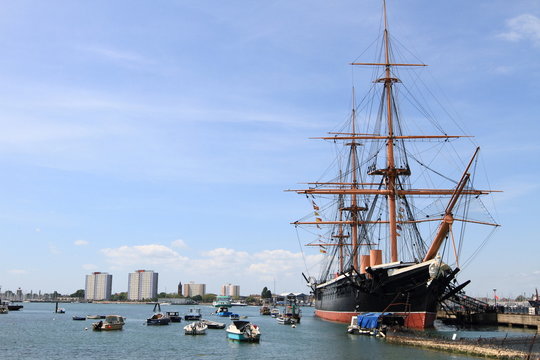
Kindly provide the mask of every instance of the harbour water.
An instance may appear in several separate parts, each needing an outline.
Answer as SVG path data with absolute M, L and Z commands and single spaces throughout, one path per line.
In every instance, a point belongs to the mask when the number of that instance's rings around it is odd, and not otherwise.
M 389 344 L 378 338 L 346 334 L 346 325 L 323 321 L 313 316 L 313 308 L 304 308 L 301 323 L 294 328 L 287 325 L 279 325 L 272 317 L 259 315 L 259 307 L 233 307 L 234 312 L 247 316 L 249 321 L 260 326 L 262 333 L 261 342 L 257 344 L 238 343 L 227 339 L 224 330 L 207 330 L 207 336 L 186 336 L 183 332 L 184 321 L 166 326 L 145 326 L 145 319 L 152 315 L 153 305 L 131 304 L 61 304 L 66 310 L 65 314 L 54 314 L 55 305 L 50 303 L 24 303 L 24 309 L 0 316 L 0 359 L 96 359 L 100 358 L 115 359 L 196 359 L 342 359 L 470 359 L 470 357 Z M 74 321 L 72 316 L 117 314 L 127 318 L 123 331 L 93 332 L 91 324 L 98 320 Z M 229 320 L 211 315 L 215 308 L 200 305 L 203 318 L 229 323 Z M 164 305 L 162 311 L 178 311 L 182 315 L 188 312 L 190 306 Z M 478 333 L 477 336 L 495 336 L 509 330 L 492 329 L 486 332 Z

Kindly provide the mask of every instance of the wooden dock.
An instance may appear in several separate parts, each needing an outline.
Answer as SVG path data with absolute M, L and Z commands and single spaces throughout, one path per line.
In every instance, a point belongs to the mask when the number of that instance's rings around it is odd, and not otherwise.
M 439 312 L 436 317 L 446 323 L 460 323 L 474 325 L 489 325 L 502 326 L 526 328 L 538 329 L 540 324 L 540 315 L 521 314 L 509 313 L 474 313 L 470 314 L 464 313 L 458 313 L 455 315 L 450 315 L 443 312 Z

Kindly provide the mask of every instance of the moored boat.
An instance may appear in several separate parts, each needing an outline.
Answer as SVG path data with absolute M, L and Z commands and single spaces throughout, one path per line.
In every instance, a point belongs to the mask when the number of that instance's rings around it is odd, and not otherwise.
M 87 320 L 86 319 L 86 317 L 78 316 L 74 316 L 73 315 L 72 320 L 81 321 Z
M 166 312 L 166 316 L 169 317 L 171 322 L 181 322 L 182 317 L 178 314 L 180 313 L 175 311 L 169 311 L 171 312 Z
M 284 314 L 283 314 L 276 318 L 277 323 L 279 324 L 286 325 L 295 324 L 296 322 L 293 318 Z
M 86 319 L 105 319 L 106 316 L 104 315 L 88 315 L 87 314 Z
M 23 305 L 19 305 L 12 303 L 8 303 L 7 306 L 9 311 L 17 311 L 23 308 L 24 307 Z
M 202 316 L 199 308 L 190 308 L 188 314 L 185 314 L 184 319 L 190 321 L 196 321 L 200 320 Z
M 280 313 L 279 309 L 275 307 L 270 310 L 270 316 L 274 318 L 275 318 L 279 317 Z
M 184 329 L 185 335 L 202 335 L 206 334 L 206 329 L 207 331 L 208 326 L 207 324 L 201 321 L 196 321 L 184 326 Z
M 472 182 L 478 158 L 479 147 L 470 159 L 452 159 L 455 164 L 466 164 L 450 169 L 448 158 L 438 159 L 458 153 L 451 142 L 467 135 L 449 135 L 432 115 L 431 109 L 411 116 L 414 121 L 407 122 L 401 111 L 405 108 L 411 111 L 425 108 L 413 97 L 408 99 L 409 108 L 398 102 L 398 96 L 410 96 L 409 89 L 395 91 L 401 86 L 400 69 L 426 66 L 406 61 L 397 62 L 392 57 L 396 52 L 391 48 L 386 11 L 386 2 L 383 0 L 384 28 L 378 61 L 352 64 L 375 67 L 372 88 L 358 106 L 353 95 L 351 115 L 347 123 L 336 127 L 340 130 L 322 138 L 333 143 L 345 145 L 337 153 L 336 169 L 327 181 L 310 183 L 308 189 L 292 190 L 307 197 L 313 212 L 293 225 L 310 227 L 309 236 L 316 232 L 318 237 L 307 245 L 318 247 L 325 258 L 319 278 L 305 277 L 314 294 L 315 314 L 324 319 L 348 323 L 352 316 L 373 312 L 391 312 L 404 317 L 406 326 L 413 328 L 432 328 L 439 304 L 444 301 L 454 301 L 469 281 L 458 284 L 457 279 L 463 242 L 467 223 L 498 227 L 480 198 L 494 191 L 477 189 Z M 361 123 L 357 118 L 358 111 L 362 111 Z M 369 103 L 371 99 L 379 100 L 378 104 Z M 493 232 L 486 231 L 486 239 Z M 467 214 L 474 211 L 474 217 Z M 410 131 L 422 131 L 417 134 Z
M 232 322 L 226 329 L 228 339 L 239 341 L 246 342 L 259 342 L 261 335 L 260 328 L 256 325 L 253 324 L 248 321 L 237 320 Z
M 267 316 L 271 315 L 271 310 L 270 306 L 266 305 L 264 305 L 260 307 L 259 311 L 261 315 L 267 315 Z
M 168 325 L 171 321 L 171 319 L 165 314 L 161 313 L 161 308 L 159 303 L 156 303 L 153 310 L 154 312 L 153 316 L 152 316 L 146 320 L 146 324 L 149 325 Z
M 216 316 L 224 317 L 228 317 L 234 314 L 226 307 L 219 307 L 219 308 L 215 313 Z
M 351 317 L 351 324 L 347 328 L 348 334 L 360 334 L 385 337 L 389 327 L 397 328 L 395 327 L 403 326 L 404 322 L 404 318 L 401 316 L 397 316 L 391 313 L 369 313 Z
M 201 319 L 200 321 L 205 324 L 207 325 L 208 329 L 224 329 L 225 327 L 225 323 L 222 323 L 209 320 L 205 319 Z
M 122 330 L 125 323 L 123 317 L 118 315 L 107 315 L 104 320 L 105 321 L 100 321 L 92 324 L 93 330 L 96 331 L 103 331 Z

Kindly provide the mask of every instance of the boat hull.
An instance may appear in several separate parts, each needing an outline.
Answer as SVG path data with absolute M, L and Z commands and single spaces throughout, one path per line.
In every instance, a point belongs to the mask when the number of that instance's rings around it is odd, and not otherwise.
M 429 267 L 433 262 L 411 266 L 407 269 L 400 269 L 395 275 L 390 272 L 384 271 L 374 272 L 369 276 L 354 274 L 349 274 L 315 287 L 314 292 L 316 310 L 314 314 L 322 319 L 350 324 L 351 317 L 359 314 L 371 312 L 389 312 L 403 316 L 407 327 L 421 329 L 432 327 L 436 316 L 438 300 L 444 292 L 453 275 L 448 271 L 435 277 L 430 276 Z
M 260 340 L 260 335 L 258 335 L 254 337 L 247 337 L 243 334 L 242 334 L 227 332 L 227 337 L 232 340 L 244 342 L 259 342 Z

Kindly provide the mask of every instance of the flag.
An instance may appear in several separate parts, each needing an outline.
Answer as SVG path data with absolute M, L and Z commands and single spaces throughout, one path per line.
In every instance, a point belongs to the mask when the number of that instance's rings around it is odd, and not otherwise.
M 314 211 L 314 215 L 316 216 L 320 216 L 318 212 L 316 211 Z
M 322 219 L 319 217 L 317 217 L 316 220 L 316 222 L 322 222 Z
M 326 250 L 320 249 L 320 253 L 327 253 Z
M 314 210 L 318 211 L 320 209 L 312 199 L 312 203 Z

